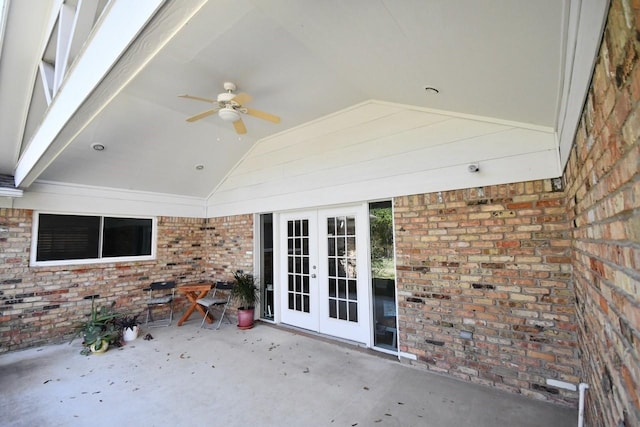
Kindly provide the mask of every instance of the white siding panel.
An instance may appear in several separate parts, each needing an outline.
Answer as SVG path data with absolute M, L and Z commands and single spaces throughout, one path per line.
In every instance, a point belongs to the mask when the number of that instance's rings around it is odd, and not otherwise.
M 452 119 L 448 116 L 414 111 L 404 111 L 406 112 L 395 113 L 378 119 L 356 124 L 340 131 L 311 136 L 307 135 L 293 144 L 269 151 L 264 151 L 262 148 L 265 141 L 258 143 L 247 156 L 238 171 L 253 170 L 257 168 L 268 167 L 278 163 L 285 163 L 312 155 L 324 153 L 328 151 L 339 150 L 352 145 L 356 145 L 404 132 L 411 129 L 424 127 Z
M 280 164 L 274 161 L 274 165 L 269 169 L 245 170 L 244 165 L 236 170 L 218 190 L 216 198 L 221 201 L 236 197 L 250 187 L 261 194 L 276 194 L 299 191 L 308 186 L 331 185 L 387 177 L 455 165 L 486 161 L 499 157 L 509 157 L 529 152 L 554 148 L 555 142 L 552 134 L 478 122 L 473 122 L 468 127 L 460 118 L 438 123 L 437 129 L 427 128 L 413 129 L 402 134 L 366 142 L 340 150 L 318 153 Z
M 296 128 L 263 140 L 259 146 L 254 149 L 254 154 L 261 154 L 275 150 L 279 150 L 298 143 L 302 140 L 308 139 L 310 135 L 315 136 L 324 135 L 340 131 L 358 124 L 370 122 L 404 110 L 399 106 L 394 106 L 390 104 L 374 103 L 367 103 L 365 104 L 359 104 L 351 108 L 311 122 L 301 127 Z
M 254 212 L 266 212 L 322 206 L 393 197 L 397 196 L 484 186 L 554 177 L 559 176 L 557 156 L 557 150 L 553 149 L 505 158 L 494 159 L 483 163 L 481 171 L 475 174 L 468 173 L 466 165 L 455 165 L 433 170 L 428 170 L 400 175 L 390 178 L 385 177 L 362 182 L 354 182 L 331 186 L 321 186 L 303 191 L 273 195 L 258 192 L 243 191 L 244 197 L 226 201 L 215 198 L 210 200 L 207 207 L 207 217 L 213 217 Z M 253 199 L 247 198 L 245 194 L 253 194 Z
M 553 131 L 504 122 L 496 123 L 483 118 L 455 115 L 372 101 L 277 136 L 259 142 L 232 171 L 207 202 L 207 215 L 224 215 L 292 209 L 362 201 L 425 192 L 505 183 L 560 176 L 556 137 Z M 480 173 L 469 173 L 467 168 L 470 163 L 480 163 Z
M 295 177 L 313 172 L 336 168 L 341 166 L 369 162 L 379 158 L 386 162 L 388 157 L 406 154 L 414 155 L 418 151 L 434 147 L 463 142 L 485 135 L 492 135 L 512 129 L 504 125 L 409 111 L 406 115 L 410 117 L 411 121 L 401 120 L 403 127 L 389 126 L 393 133 L 385 128 L 386 118 L 368 126 L 349 129 L 342 133 L 337 133 L 304 141 L 288 149 L 256 156 L 252 151 L 218 190 L 227 191 L 258 183 L 265 183 Z M 424 120 L 419 122 L 415 119 L 422 116 Z M 405 115 L 398 114 L 393 116 L 400 118 Z

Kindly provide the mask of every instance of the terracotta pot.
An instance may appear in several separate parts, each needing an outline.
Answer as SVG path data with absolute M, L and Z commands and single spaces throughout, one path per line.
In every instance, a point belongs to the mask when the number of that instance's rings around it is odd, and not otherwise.
M 254 308 L 250 308 L 248 309 L 238 309 L 237 314 L 238 312 L 238 328 L 243 329 L 251 329 L 254 325 Z

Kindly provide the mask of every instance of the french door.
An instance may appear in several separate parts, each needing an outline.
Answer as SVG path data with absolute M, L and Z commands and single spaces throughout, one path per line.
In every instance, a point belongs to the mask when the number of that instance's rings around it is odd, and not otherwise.
M 366 205 L 294 212 L 280 215 L 280 245 L 281 321 L 290 325 L 370 345 L 370 332 L 368 263 Z

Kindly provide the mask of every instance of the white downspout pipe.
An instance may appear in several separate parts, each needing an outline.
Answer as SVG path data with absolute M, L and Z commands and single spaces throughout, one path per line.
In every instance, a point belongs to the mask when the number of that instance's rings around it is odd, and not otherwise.
M 584 423 L 584 411 L 585 395 L 586 391 L 589 387 L 589 385 L 585 383 L 580 383 L 578 389 L 579 387 L 579 406 L 578 423 L 578 427 L 583 427 Z

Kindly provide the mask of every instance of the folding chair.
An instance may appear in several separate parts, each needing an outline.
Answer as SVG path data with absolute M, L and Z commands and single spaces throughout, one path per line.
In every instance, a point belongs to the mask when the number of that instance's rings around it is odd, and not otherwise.
M 206 319 L 209 314 L 215 307 L 222 308 L 222 313 L 215 329 L 218 330 L 224 317 L 225 317 L 226 310 L 231 298 L 231 290 L 233 287 L 233 283 L 227 282 L 217 282 L 215 286 L 206 297 L 196 300 L 197 303 L 207 308 L 200 327 L 202 328 Z M 217 291 L 227 291 L 226 296 L 221 293 L 219 295 Z M 231 322 L 227 316 L 227 320 L 230 324 Z
M 173 302 L 175 295 L 176 283 L 173 281 L 165 281 L 161 282 L 152 282 L 149 287 L 143 290 L 148 291 L 146 323 L 144 324 L 149 324 L 149 318 L 153 323 L 154 321 L 151 311 L 156 308 L 165 306 L 169 306 L 169 317 L 163 320 L 161 324 L 155 324 L 150 326 L 170 326 L 172 322 L 173 312 Z

